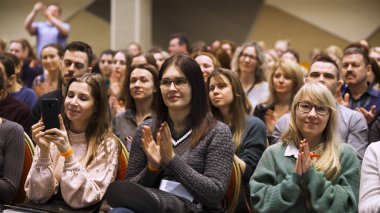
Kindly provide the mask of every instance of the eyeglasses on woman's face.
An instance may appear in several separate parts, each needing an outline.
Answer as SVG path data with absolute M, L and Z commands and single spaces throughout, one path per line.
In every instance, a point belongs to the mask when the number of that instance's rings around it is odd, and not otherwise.
M 174 87 L 178 89 L 182 89 L 186 87 L 188 85 L 188 81 L 187 78 L 183 77 L 179 77 L 172 80 L 168 78 L 163 78 L 160 82 L 160 87 L 164 89 L 166 89 L 170 88 L 173 83 L 174 85 Z
M 325 116 L 329 114 L 330 112 L 330 108 L 326 106 L 320 106 L 312 104 L 309 102 L 298 102 L 297 104 L 297 108 L 299 112 L 304 113 L 309 113 L 314 107 L 315 112 L 319 115 L 321 116 Z

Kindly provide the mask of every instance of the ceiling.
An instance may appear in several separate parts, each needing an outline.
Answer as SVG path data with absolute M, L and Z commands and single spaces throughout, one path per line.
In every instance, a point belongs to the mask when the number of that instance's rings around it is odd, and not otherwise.
M 376 30 L 380 28 L 380 0 L 320 0 L 316 1 L 306 0 L 266 0 L 266 4 L 270 5 L 279 9 L 326 31 L 350 42 L 356 41 L 370 37 Z

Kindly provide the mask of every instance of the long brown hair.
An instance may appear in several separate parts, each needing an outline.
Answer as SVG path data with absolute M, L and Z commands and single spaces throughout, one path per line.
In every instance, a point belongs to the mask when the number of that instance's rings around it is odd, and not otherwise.
M 183 54 L 179 54 L 171 57 L 164 62 L 160 70 L 158 78 L 159 82 L 161 81 L 163 74 L 169 67 L 174 66 L 185 75 L 191 88 L 192 92 L 191 102 L 190 105 L 191 109 L 188 118 L 188 128 L 192 128 L 191 141 L 191 147 L 195 147 L 199 142 L 199 141 L 205 137 L 209 130 L 215 126 L 216 122 L 213 118 L 210 112 L 208 102 L 208 98 L 202 72 L 199 65 L 194 59 L 189 56 Z M 165 104 L 163 100 L 161 91 L 158 87 L 157 91 L 158 93 L 158 105 L 156 113 L 157 117 L 155 123 L 155 130 L 157 132 L 163 121 L 168 121 L 169 117 L 168 108 Z
M 93 114 L 85 129 L 85 136 L 89 143 L 85 159 L 87 159 L 87 163 L 90 158 L 94 158 L 96 153 L 96 149 L 100 143 L 108 138 L 112 137 L 112 127 L 110 109 L 107 101 L 107 91 L 105 85 L 105 81 L 103 77 L 99 74 L 88 73 L 81 76 L 73 77 L 69 82 L 65 92 L 65 98 L 67 95 L 68 89 L 73 82 L 81 82 L 85 83 L 89 86 L 91 95 L 94 99 L 95 112 Z M 63 114 L 64 123 L 67 128 L 70 128 L 70 122 L 65 113 L 61 113 Z
M 219 109 L 212 105 L 211 101 L 209 101 L 213 115 L 218 119 L 230 126 L 230 128 L 234 130 L 233 139 L 235 146 L 235 150 L 239 150 L 238 149 L 241 143 L 242 136 L 246 126 L 246 122 L 245 121 L 249 114 L 252 108 L 252 106 L 250 102 L 246 96 L 239 79 L 238 75 L 234 72 L 230 70 L 222 68 L 218 68 L 212 73 L 208 79 L 207 84 L 207 88 L 209 93 L 209 86 L 212 77 L 218 82 L 225 83 L 221 76 L 223 76 L 227 78 L 231 84 L 233 96 L 233 101 L 229 108 L 230 120 L 227 120 L 227 118 L 224 118 Z

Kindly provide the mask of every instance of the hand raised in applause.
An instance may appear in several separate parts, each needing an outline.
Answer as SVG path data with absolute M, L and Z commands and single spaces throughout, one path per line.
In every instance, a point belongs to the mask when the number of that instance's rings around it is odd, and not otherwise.
M 175 155 L 173 149 L 173 144 L 170 129 L 166 121 L 161 126 L 158 134 L 160 135 L 160 139 L 161 139 L 160 143 L 161 149 L 160 147 L 160 152 L 162 160 L 163 163 L 167 163 L 171 161 Z
M 148 159 L 148 161 L 153 168 L 158 170 L 161 166 L 162 162 L 160 151 L 160 135 L 157 135 L 157 144 L 154 140 L 152 135 L 151 130 L 148 126 L 143 126 L 142 131 L 142 138 L 141 140 L 143 149 Z
M 299 152 L 297 160 L 296 159 L 295 172 L 300 176 L 301 176 L 311 167 L 312 163 L 311 158 L 311 154 L 309 148 L 309 146 L 306 140 L 307 139 L 305 139 L 301 141 L 299 147 Z

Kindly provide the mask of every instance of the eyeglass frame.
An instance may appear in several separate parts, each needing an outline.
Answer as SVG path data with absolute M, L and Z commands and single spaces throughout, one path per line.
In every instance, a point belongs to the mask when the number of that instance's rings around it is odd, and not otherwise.
M 189 83 L 187 78 L 185 77 L 176 77 L 178 78 L 174 78 L 174 80 L 172 80 L 165 78 L 160 80 L 159 84 L 160 88 L 161 86 L 165 88 L 166 89 L 170 88 L 172 84 L 173 84 L 175 88 L 180 89 L 181 89 L 188 85 L 188 83 Z M 161 83 L 164 81 L 167 81 L 168 83 L 169 84 L 164 83 L 166 84 Z M 179 81 L 183 81 L 181 80 L 185 81 L 182 83 L 178 83 Z
M 313 104 L 312 104 L 309 102 L 301 101 L 296 104 L 296 108 L 299 112 L 307 114 L 311 112 L 313 108 L 317 115 L 321 116 L 325 116 L 329 114 L 330 114 L 332 109 L 330 107 L 322 105 L 322 106 L 317 105 Z M 309 109 L 311 110 L 305 111 L 300 110 L 300 106 L 298 106 L 302 103 L 306 104 L 312 107 Z M 322 113 L 318 112 L 317 107 L 324 107 L 328 109 L 326 112 L 326 114 L 320 114 Z

